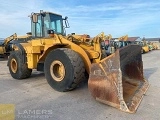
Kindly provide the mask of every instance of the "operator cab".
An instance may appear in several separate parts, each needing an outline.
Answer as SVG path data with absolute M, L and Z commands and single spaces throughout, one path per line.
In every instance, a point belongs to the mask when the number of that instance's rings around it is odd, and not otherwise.
M 57 34 L 66 35 L 65 28 L 68 28 L 69 26 L 67 19 L 67 17 L 66 17 L 63 19 L 61 15 L 49 12 L 43 12 L 41 9 L 40 13 L 32 13 L 31 16 L 31 27 L 32 37 L 46 37 L 50 36 L 48 34 L 54 33 Z M 63 21 L 65 24 L 65 26 L 63 26 Z

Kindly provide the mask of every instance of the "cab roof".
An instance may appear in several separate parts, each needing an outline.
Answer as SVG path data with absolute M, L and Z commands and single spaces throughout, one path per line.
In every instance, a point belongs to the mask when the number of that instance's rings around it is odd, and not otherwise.
M 42 11 L 44 12 L 39 13 L 41 12 L 37 13 L 34 14 L 39 14 L 43 13 L 48 14 L 54 14 L 59 16 L 63 16 L 61 15 L 56 13 L 45 11 L 46 12 Z

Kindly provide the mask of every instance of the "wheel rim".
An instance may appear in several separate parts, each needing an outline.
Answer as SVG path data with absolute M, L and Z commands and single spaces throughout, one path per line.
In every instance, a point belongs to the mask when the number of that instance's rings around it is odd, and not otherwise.
M 60 61 L 56 60 L 57 61 L 54 61 L 51 63 L 50 70 L 51 75 L 54 80 L 59 82 L 63 80 L 65 76 L 65 67 L 64 66 Z
M 18 68 L 17 63 L 17 61 L 13 58 L 11 61 L 11 69 L 13 73 L 16 73 Z

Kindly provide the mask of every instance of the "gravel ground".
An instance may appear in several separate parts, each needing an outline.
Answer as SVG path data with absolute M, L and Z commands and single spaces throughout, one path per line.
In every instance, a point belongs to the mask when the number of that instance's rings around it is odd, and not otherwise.
M 93 99 L 89 92 L 87 87 L 87 83 L 80 86 L 80 87 L 73 91 L 61 93 L 54 90 L 50 87 L 45 79 L 44 74 L 39 72 L 34 71 L 32 75 L 29 79 L 21 80 L 15 80 L 10 76 L 7 65 L 7 61 L 0 58 L 0 104 L 14 104 L 16 109 L 15 115 L 17 120 L 40 120 L 38 119 L 47 120 L 107 120 L 139 120 L 156 120 L 160 119 L 160 112 L 159 114 L 160 108 L 160 78 L 160 50 L 156 50 L 142 55 L 143 59 L 144 71 L 144 77 L 149 80 L 150 86 L 139 107 L 136 113 L 132 114 L 126 113 L 114 108 L 104 104 L 100 103 Z

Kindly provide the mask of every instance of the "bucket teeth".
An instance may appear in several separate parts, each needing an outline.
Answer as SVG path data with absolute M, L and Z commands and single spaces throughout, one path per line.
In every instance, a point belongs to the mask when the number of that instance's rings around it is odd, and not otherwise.
M 93 97 L 97 100 L 101 102 L 117 108 L 123 111 L 131 113 L 134 113 L 137 109 L 141 101 L 149 86 L 148 81 L 144 79 L 143 72 L 143 65 L 141 53 L 141 47 L 137 45 L 132 45 L 124 47 L 118 50 L 113 54 L 103 59 L 98 63 L 93 63 L 91 66 L 91 71 L 89 77 L 88 86 L 91 93 Z

